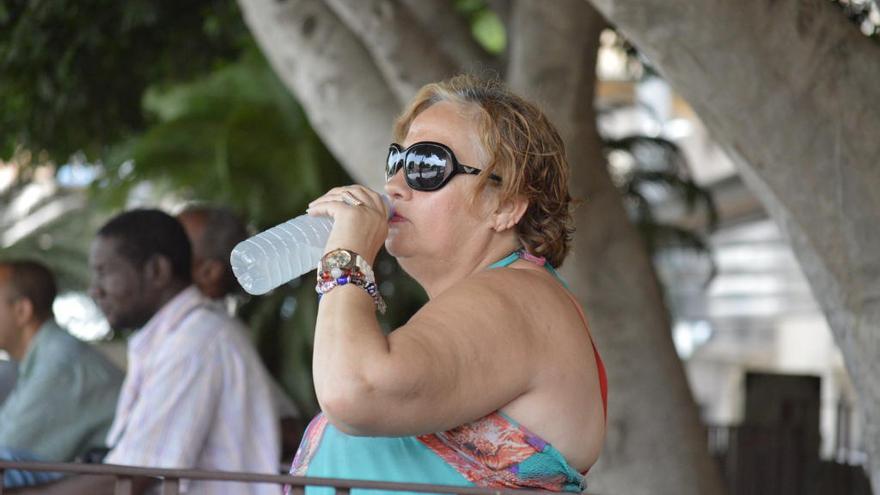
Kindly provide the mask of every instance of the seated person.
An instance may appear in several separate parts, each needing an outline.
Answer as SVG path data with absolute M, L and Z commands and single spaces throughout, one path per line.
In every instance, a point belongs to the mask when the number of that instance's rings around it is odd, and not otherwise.
M 56 284 L 50 271 L 42 265 L 31 261 L 0 261 L 0 349 L 5 350 L 18 365 L 18 378 L 14 388 L 0 408 L 0 458 L 7 460 L 37 460 L 57 462 L 71 461 L 89 448 L 102 445 L 113 418 L 119 392 L 124 374 L 96 350 L 59 328 L 53 319 L 52 304 L 56 294 Z M 57 478 L 58 474 L 9 470 L 4 473 L 5 487 L 27 486 Z
M 248 237 L 247 229 L 239 217 L 229 209 L 220 207 L 203 205 L 191 205 L 177 215 L 177 219 L 181 222 L 191 242 L 193 251 L 192 274 L 193 282 L 205 296 L 222 306 L 230 300 L 230 295 L 240 291 L 240 287 L 233 274 L 229 260 L 232 251 L 237 244 Z M 271 380 L 272 392 L 278 409 L 282 438 L 282 458 L 288 461 L 291 459 L 301 439 L 305 424 L 295 405 L 276 381 Z M 235 317 L 228 321 L 241 331 L 246 332 L 247 328 Z M 230 307 L 230 314 L 234 315 L 234 309 Z
M 89 293 L 114 329 L 138 329 L 128 342 L 128 370 L 106 444 L 111 448 L 104 463 L 158 468 L 236 471 L 277 474 L 280 452 L 277 413 L 271 396 L 269 379 L 257 355 L 245 336 L 230 324 L 230 317 L 191 285 L 191 246 L 180 222 L 159 210 L 133 210 L 114 217 L 100 229 L 90 251 L 89 264 L 92 277 Z M 180 492 L 190 494 L 280 494 L 280 486 L 271 484 L 183 480 Z M 53 484 L 39 493 L 66 494 L 113 494 L 114 477 L 81 475 Z M 135 491 L 143 490 L 148 482 L 137 481 Z
M 13 361 L 0 356 L 0 404 L 1 406 L 15 385 L 17 378 L 17 364 Z

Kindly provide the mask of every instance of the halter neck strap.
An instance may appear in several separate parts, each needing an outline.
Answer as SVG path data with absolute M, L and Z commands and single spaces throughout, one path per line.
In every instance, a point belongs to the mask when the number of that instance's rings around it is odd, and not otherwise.
M 565 288 L 568 289 L 568 285 L 566 282 L 550 264 L 543 258 L 531 255 L 523 249 L 517 249 L 505 257 L 500 260 L 495 262 L 488 267 L 490 269 L 508 267 L 519 259 L 523 259 L 538 265 L 541 265 L 558 280 L 562 283 Z
M 519 250 L 518 250 L 511 253 L 504 258 L 492 264 L 488 267 L 490 269 L 506 267 L 510 265 L 519 259 L 520 259 Z

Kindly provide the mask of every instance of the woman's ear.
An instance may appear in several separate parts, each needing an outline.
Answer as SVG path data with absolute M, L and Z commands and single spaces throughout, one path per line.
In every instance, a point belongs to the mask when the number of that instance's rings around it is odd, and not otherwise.
M 525 197 L 517 196 L 500 202 L 493 213 L 492 220 L 492 228 L 497 232 L 501 232 L 513 228 L 520 220 L 528 208 L 528 202 Z

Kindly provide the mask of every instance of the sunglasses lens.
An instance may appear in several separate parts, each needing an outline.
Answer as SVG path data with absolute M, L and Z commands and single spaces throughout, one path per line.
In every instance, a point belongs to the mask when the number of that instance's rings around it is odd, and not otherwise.
M 448 152 L 439 146 L 426 144 L 412 146 L 406 155 L 405 172 L 407 185 L 416 190 L 428 191 L 436 189 L 441 185 L 452 170 L 451 157 Z
M 395 145 L 392 145 L 389 150 L 389 153 L 386 160 L 386 167 L 385 169 L 386 181 L 390 180 L 403 164 L 403 154 L 399 148 Z

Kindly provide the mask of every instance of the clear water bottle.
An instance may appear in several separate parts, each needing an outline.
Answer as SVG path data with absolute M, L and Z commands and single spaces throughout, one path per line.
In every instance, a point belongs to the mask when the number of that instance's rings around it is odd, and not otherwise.
M 328 217 L 315 217 L 304 214 L 269 229 L 239 243 L 232 251 L 230 261 L 233 272 L 241 286 L 250 294 L 261 295 L 316 268 L 322 255 L 333 224 L 332 219 Z M 383 196 L 390 219 L 391 209 L 388 199 Z

